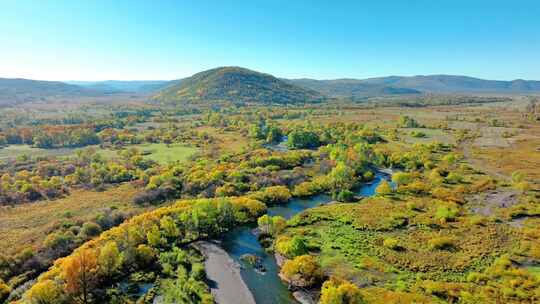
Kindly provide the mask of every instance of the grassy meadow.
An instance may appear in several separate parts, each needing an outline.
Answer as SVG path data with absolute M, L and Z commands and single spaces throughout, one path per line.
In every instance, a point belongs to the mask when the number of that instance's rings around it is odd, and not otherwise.
M 9 145 L 4 147 L 0 148 L 0 160 L 4 160 L 15 159 L 18 157 L 33 157 L 31 158 L 40 157 L 44 157 L 55 156 L 59 157 L 72 155 L 76 149 L 72 148 L 45 149 L 37 148 L 33 147 L 29 145 Z
M 108 210 L 120 210 L 130 212 L 144 210 L 132 203 L 132 199 L 137 190 L 132 186 L 127 184 L 119 187 L 99 192 L 90 190 L 74 190 L 66 197 L 50 201 L 46 201 L 35 204 L 25 204 L 12 207 L 8 206 L 0 208 L 0 245 L 3 254 L 13 254 L 19 252 L 24 248 L 30 247 L 37 250 L 41 248 L 47 235 L 58 227 L 71 223 L 80 223 L 93 220 L 100 212 Z

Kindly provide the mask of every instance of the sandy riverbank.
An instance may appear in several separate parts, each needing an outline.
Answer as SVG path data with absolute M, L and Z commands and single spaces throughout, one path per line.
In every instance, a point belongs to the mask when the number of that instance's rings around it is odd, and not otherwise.
M 218 245 L 212 242 L 201 241 L 194 245 L 206 256 L 205 265 L 207 277 L 210 282 L 211 291 L 215 299 L 218 304 L 256 304 L 255 300 L 252 294 L 243 280 L 240 273 L 240 266 Z

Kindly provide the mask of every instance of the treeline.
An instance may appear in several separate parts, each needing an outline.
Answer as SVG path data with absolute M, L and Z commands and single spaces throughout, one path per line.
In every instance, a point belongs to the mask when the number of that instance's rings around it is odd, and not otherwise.
M 471 96 L 455 95 L 434 95 L 428 94 L 424 95 L 411 97 L 393 97 L 381 98 L 379 97 L 367 99 L 365 102 L 370 106 L 379 107 L 383 106 L 386 107 L 390 106 L 393 107 L 423 107 L 434 106 L 455 105 L 478 104 L 501 102 L 507 102 L 513 99 L 506 97 Z
M 138 123 L 147 121 L 151 116 L 154 111 L 148 110 L 138 110 L 136 111 L 121 111 L 113 112 L 106 118 L 85 117 L 85 116 L 71 114 L 61 118 L 51 118 L 35 119 L 23 122 L 18 120 L 16 123 L 7 123 L 0 127 L 0 146 L 11 144 L 27 144 L 35 147 L 48 149 L 53 148 L 66 148 L 81 147 L 103 143 L 115 143 L 103 138 L 100 133 L 106 130 L 130 132 L 127 128 Z
M 100 139 L 97 135 L 94 127 L 86 126 L 42 126 L 38 128 L 18 128 L 8 129 L 0 133 L 0 145 L 15 144 L 27 144 L 35 147 L 42 148 L 75 147 L 81 147 L 100 143 Z

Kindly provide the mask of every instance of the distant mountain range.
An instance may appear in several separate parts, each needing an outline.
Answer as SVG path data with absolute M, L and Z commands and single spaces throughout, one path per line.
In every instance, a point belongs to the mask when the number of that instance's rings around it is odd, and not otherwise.
M 540 81 L 518 80 L 508 81 L 486 80 L 464 76 L 444 75 L 410 76 L 396 76 L 362 79 L 342 79 L 328 80 L 302 79 L 280 79 L 270 75 L 239 67 L 221 67 L 198 73 L 190 77 L 171 81 L 152 80 L 148 81 L 70 81 L 66 82 L 0 78 L 0 105 L 13 104 L 24 102 L 44 101 L 56 97 L 103 96 L 110 94 L 129 93 L 144 96 L 149 96 L 152 100 L 164 103 L 192 103 L 220 101 L 274 103 L 286 104 L 291 103 L 319 102 L 327 98 L 360 98 L 377 96 L 410 95 L 429 93 L 438 94 L 540 94 Z
M 23 79 L 17 78 L 13 79 L 5 78 L 0 78 L 0 105 L 11 104 L 15 104 L 25 102 L 32 102 L 41 101 L 45 99 L 53 97 L 82 96 L 99 96 L 103 92 L 79 86 L 56 81 L 43 81 Z
M 367 83 L 362 80 L 352 79 L 321 80 L 309 79 L 284 79 L 289 83 L 317 91 L 327 96 L 339 98 L 352 98 L 372 96 L 397 95 L 404 94 L 419 94 L 423 92 L 415 89 L 394 86 L 385 84 Z
M 277 78 L 271 75 L 262 73 L 239 67 L 222 67 L 200 72 L 190 77 L 180 80 L 177 84 L 169 86 L 156 94 L 153 99 L 160 102 L 169 103 L 190 103 L 224 101 L 235 102 L 249 102 L 270 103 L 289 104 L 320 101 L 324 99 L 324 95 L 314 90 L 298 86 Z
M 168 86 L 175 83 L 175 81 L 155 80 L 143 81 L 127 81 L 109 80 L 104 81 L 67 81 L 66 83 L 80 86 L 108 93 L 150 93 L 155 92 Z
M 118 81 L 114 80 L 106 81 L 66 81 L 68 82 L 32 80 L 19 78 L 0 78 L 0 105 L 12 105 L 29 102 L 45 102 L 50 99 L 59 98 L 96 97 L 124 93 L 130 93 L 144 95 L 149 95 L 177 82 L 177 80 L 173 81 Z
M 496 93 L 505 94 L 515 94 L 540 93 L 540 81 L 530 81 L 522 80 L 504 81 L 486 80 L 464 76 L 444 75 L 430 75 L 428 76 L 412 76 L 408 77 L 396 76 L 362 79 L 364 80 L 354 79 L 319 80 L 309 79 L 288 79 L 290 83 L 315 90 L 332 97 L 346 97 L 350 98 L 372 96 L 411 94 L 427 93 L 444 94 Z

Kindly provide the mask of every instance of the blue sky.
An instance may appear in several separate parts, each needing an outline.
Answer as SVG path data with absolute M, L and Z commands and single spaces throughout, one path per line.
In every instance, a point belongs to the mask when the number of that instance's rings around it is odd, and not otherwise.
M 306 77 L 323 79 L 349 77 L 360 78 L 391 75 L 458 74 L 493 79 L 540 79 L 540 1 L 461 0 L 397 1 L 297 1 L 293 0 L 209 1 L 150 1 L 80 0 L 62 1 L 0 0 L 0 77 L 18 77 L 55 80 L 156 79 L 177 79 L 212 67 L 235 65 L 290 78 Z

